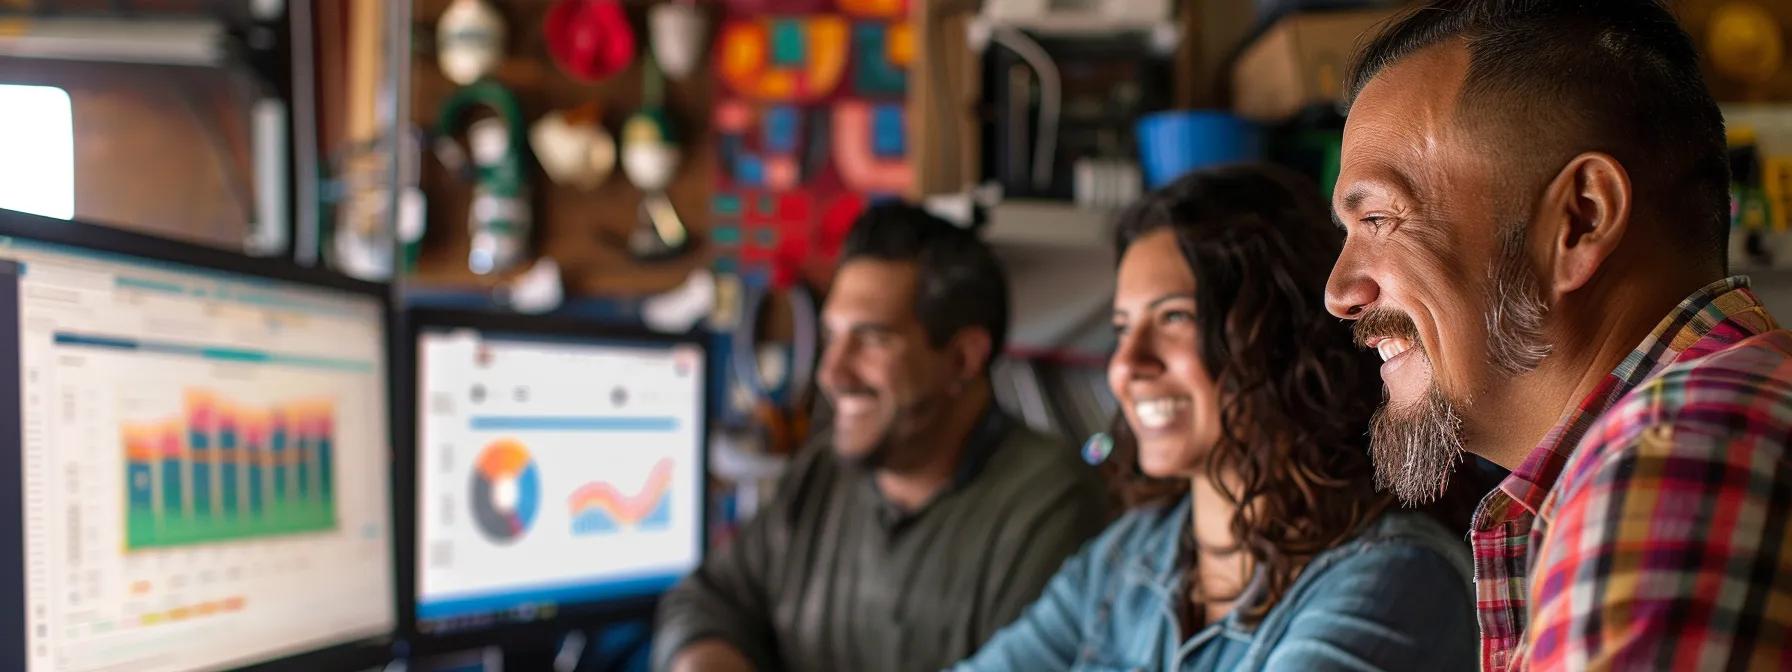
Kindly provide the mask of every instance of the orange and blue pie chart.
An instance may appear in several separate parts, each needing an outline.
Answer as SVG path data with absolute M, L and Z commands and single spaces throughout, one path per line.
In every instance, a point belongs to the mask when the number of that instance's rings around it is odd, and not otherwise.
M 473 517 L 480 531 L 494 543 L 503 544 L 513 541 L 527 533 L 539 510 L 540 486 L 538 470 L 527 448 L 519 442 L 507 438 L 489 444 L 478 457 L 472 479 L 472 505 Z

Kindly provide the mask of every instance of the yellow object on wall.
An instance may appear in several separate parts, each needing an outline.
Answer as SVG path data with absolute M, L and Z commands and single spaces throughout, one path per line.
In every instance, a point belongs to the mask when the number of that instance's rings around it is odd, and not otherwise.
M 1775 232 L 1785 232 L 1792 228 L 1792 156 L 1772 156 L 1763 159 L 1763 190 L 1768 206 L 1768 218 L 1771 230 Z
M 1771 80 L 1784 64 L 1785 47 L 1783 34 L 1773 17 L 1765 8 L 1752 2 L 1732 2 L 1718 7 L 1712 14 L 1708 30 L 1707 46 L 1712 68 L 1727 76 L 1749 84 L 1763 84 Z

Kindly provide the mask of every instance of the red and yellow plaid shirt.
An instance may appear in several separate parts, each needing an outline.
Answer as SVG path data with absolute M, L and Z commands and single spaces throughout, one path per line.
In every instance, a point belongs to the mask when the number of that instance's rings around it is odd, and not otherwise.
M 1792 669 L 1792 421 L 1792 332 L 1779 329 L 1740 276 L 1709 285 L 1683 301 L 1480 505 L 1472 533 L 1483 670 L 1686 669 Z

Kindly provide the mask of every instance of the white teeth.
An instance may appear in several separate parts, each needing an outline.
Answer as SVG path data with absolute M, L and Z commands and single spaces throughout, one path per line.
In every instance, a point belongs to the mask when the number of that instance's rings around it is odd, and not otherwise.
M 1134 403 L 1134 411 L 1142 429 L 1157 429 L 1165 427 L 1171 424 L 1182 410 L 1188 407 L 1190 401 L 1185 398 L 1158 398 L 1138 401 Z
M 837 415 L 846 416 L 858 415 L 871 411 L 875 406 L 875 402 L 871 397 L 851 396 L 842 396 L 834 400 L 835 411 Z
M 1377 346 L 1378 353 L 1384 362 L 1389 360 L 1411 349 L 1411 343 L 1404 339 L 1388 338 L 1380 341 Z

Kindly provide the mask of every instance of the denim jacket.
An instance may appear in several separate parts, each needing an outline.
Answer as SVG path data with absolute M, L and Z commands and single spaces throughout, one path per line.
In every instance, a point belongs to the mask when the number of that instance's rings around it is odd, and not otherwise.
M 1475 670 L 1476 629 L 1467 546 L 1426 515 L 1396 510 L 1385 514 L 1352 539 L 1313 558 L 1279 602 L 1254 626 L 1241 623 L 1236 611 L 1183 640 L 1179 635 L 1175 597 L 1184 594 L 1182 572 L 1177 566 L 1179 540 L 1191 517 L 1187 497 L 1176 505 L 1135 510 L 1113 524 L 1063 565 L 1040 597 L 1017 621 L 996 634 L 976 655 L 953 668 L 959 672 L 1073 670 L 1090 672 L 1113 670 L 1213 671 L 1220 670 Z M 1261 592 L 1263 575 L 1256 576 L 1237 602 L 1250 604 Z

